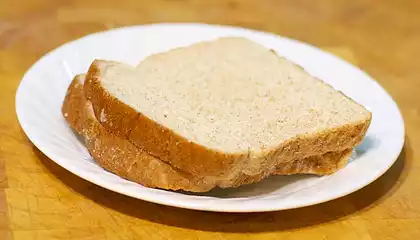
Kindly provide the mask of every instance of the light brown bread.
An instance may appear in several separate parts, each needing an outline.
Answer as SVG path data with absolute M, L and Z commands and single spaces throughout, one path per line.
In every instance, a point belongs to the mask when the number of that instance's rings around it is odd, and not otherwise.
M 139 149 L 128 141 L 110 133 L 98 122 L 93 112 L 91 103 L 86 99 L 83 91 L 84 75 L 80 75 L 75 77 L 68 89 L 62 108 L 62 113 L 66 120 L 73 129 L 85 139 L 85 143 L 88 150 L 97 163 L 107 170 L 127 179 L 149 187 L 159 188 L 173 190 L 184 190 L 194 192 L 205 192 L 217 186 L 222 187 L 234 187 L 259 181 L 268 176 L 264 174 L 249 176 L 244 174 L 238 175 L 235 179 L 225 180 L 212 177 L 202 177 L 183 172 Z M 334 152 L 301 160 L 295 160 L 288 163 L 280 164 L 277 170 L 277 174 L 284 174 L 307 173 L 322 175 L 332 173 L 344 166 L 351 152 L 351 149 L 340 152 Z
M 95 61 L 90 67 L 84 87 L 86 96 L 92 103 L 96 117 L 107 130 L 120 137 L 126 139 L 139 148 L 181 170 L 196 175 L 228 180 L 232 180 L 242 175 L 269 175 L 275 172 L 278 165 L 288 163 L 296 159 L 302 159 L 331 152 L 340 152 L 354 147 L 362 140 L 370 123 L 371 115 L 365 108 L 323 82 L 309 75 L 301 68 L 261 46 L 244 38 L 224 38 L 214 41 L 201 43 L 148 57 L 136 68 L 115 62 Z

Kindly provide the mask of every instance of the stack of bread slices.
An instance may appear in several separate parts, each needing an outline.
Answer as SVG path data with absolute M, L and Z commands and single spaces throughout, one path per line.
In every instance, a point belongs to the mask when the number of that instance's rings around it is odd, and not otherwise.
M 86 146 L 95 161 L 105 169 L 127 179 L 148 187 L 197 192 L 204 192 L 216 187 L 228 188 L 257 182 L 274 174 L 311 174 L 322 175 L 331 174 L 345 166 L 353 148 L 363 140 L 371 120 L 371 113 L 362 106 L 322 81 L 306 73 L 302 68 L 279 56 L 275 52 L 247 39 L 238 37 L 225 37 L 149 56 L 136 67 L 116 62 L 97 60 L 92 63 L 86 75 L 77 75 L 68 89 L 62 108 L 63 115 L 71 127 L 84 138 Z

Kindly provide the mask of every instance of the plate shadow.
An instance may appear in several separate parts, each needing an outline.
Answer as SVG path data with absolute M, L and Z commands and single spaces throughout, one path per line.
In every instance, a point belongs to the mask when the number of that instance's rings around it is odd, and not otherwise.
M 133 217 L 164 225 L 204 231 L 219 232 L 265 232 L 297 229 L 337 220 L 361 212 L 366 211 L 371 207 L 380 203 L 385 197 L 393 194 L 404 181 L 406 177 L 406 156 L 411 151 L 408 139 L 397 161 L 386 173 L 374 182 L 364 188 L 344 197 L 324 203 L 307 207 L 273 212 L 257 213 L 218 213 L 184 209 L 160 205 L 136 199 L 107 190 L 82 179 L 62 168 L 44 155 L 36 147 L 32 147 L 40 163 L 58 179 L 76 192 L 104 207 L 112 209 Z

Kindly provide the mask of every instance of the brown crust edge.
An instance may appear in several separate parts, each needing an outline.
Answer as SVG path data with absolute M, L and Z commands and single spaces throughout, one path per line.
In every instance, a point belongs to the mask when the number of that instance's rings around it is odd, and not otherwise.
M 227 181 L 210 178 L 201 177 L 185 173 L 135 147 L 135 146 L 128 141 L 108 132 L 97 120 L 94 115 L 91 103 L 85 98 L 82 86 L 83 84 L 83 74 L 75 78 L 69 87 L 64 101 L 62 107 L 62 114 L 70 126 L 78 133 L 84 137 L 86 146 L 89 152 L 98 164 L 107 170 L 131 181 L 133 181 L 148 187 L 159 188 L 173 190 L 184 190 L 194 192 L 205 192 L 217 186 L 224 188 L 235 187 L 246 184 L 257 182 L 270 175 L 266 173 L 259 174 L 252 176 L 241 174 L 232 179 Z M 321 156 L 313 156 L 306 159 L 293 161 L 279 165 L 276 174 L 308 173 L 322 175 L 333 173 L 345 165 L 349 156 L 351 149 L 345 151 L 328 153 Z
M 169 129 L 141 114 L 111 95 L 102 87 L 100 77 L 101 64 L 108 64 L 104 61 L 96 60 L 92 64 L 87 75 L 87 80 L 84 86 L 86 97 L 92 102 L 97 120 L 103 113 L 108 119 L 101 123 L 106 129 L 119 136 L 128 140 L 141 149 L 183 171 L 202 176 L 226 176 L 234 169 L 240 171 L 247 168 L 248 153 L 227 154 L 203 147 L 180 136 Z M 320 154 L 345 150 L 353 147 L 361 142 L 371 121 L 371 117 L 362 121 L 319 132 L 315 134 L 296 137 L 287 141 L 276 149 L 265 153 L 260 172 L 270 171 L 276 165 L 296 159 L 301 159 Z
M 108 132 L 96 119 L 90 102 L 86 100 L 83 90 L 83 85 L 82 76 L 76 76 L 69 87 L 62 106 L 62 113 L 65 119 L 72 128 L 80 135 L 84 138 L 86 147 L 91 155 L 97 163 L 107 170 L 117 175 L 145 186 L 149 187 L 173 190 L 185 190 L 195 192 L 205 192 L 215 187 L 215 183 L 204 181 L 204 178 L 181 172 L 169 165 L 142 151 L 137 148 L 126 140 L 118 137 Z
M 100 65 L 104 62 L 96 59 L 89 68 L 84 86 L 86 98 L 92 102 L 96 118 L 100 119 L 101 114 L 107 116 L 107 121 L 99 121 L 105 128 L 120 137 L 128 140 L 141 149 L 158 158 L 169 163 L 177 168 L 196 175 L 207 176 L 219 176 L 224 174 L 226 169 L 230 169 L 237 165 L 239 161 L 247 159 L 247 153 L 240 155 L 233 155 L 204 148 L 186 139 L 167 128 L 155 122 L 144 115 L 135 111 L 135 110 L 111 95 L 102 87 L 100 80 Z

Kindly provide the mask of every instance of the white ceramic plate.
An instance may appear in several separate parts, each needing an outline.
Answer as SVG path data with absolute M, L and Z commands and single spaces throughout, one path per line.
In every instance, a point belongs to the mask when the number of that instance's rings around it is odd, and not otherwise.
M 123 28 L 90 35 L 64 45 L 46 55 L 33 65 L 25 75 L 18 89 L 16 97 L 16 109 L 19 121 L 23 129 L 32 142 L 48 157 L 64 168 L 84 179 L 110 190 L 136 198 L 157 203 L 185 208 L 212 211 L 235 212 L 254 212 L 280 210 L 307 206 L 331 200 L 353 192 L 367 185 L 383 174 L 396 160 L 402 148 L 404 140 L 404 124 L 397 105 L 378 83 L 361 70 L 330 54 L 303 43 L 271 34 L 239 28 L 196 24 L 157 24 Z M 302 66 L 309 72 L 332 85 L 368 108 L 373 114 L 373 119 L 365 140 L 355 151 L 348 166 L 333 175 L 324 177 L 306 176 L 279 176 L 271 177 L 259 183 L 233 189 L 215 190 L 205 194 L 196 195 L 148 188 L 121 178 L 104 170 L 95 163 L 84 146 L 68 126 L 59 111 L 67 88 L 75 74 L 86 72 L 90 64 L 95 58 L 119 61 L 134 65 L 150 54 L 204 40 L 214 39 L 221 36 L 243 36 L 260 43 Z

